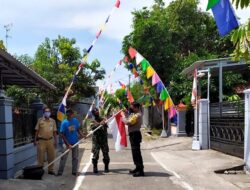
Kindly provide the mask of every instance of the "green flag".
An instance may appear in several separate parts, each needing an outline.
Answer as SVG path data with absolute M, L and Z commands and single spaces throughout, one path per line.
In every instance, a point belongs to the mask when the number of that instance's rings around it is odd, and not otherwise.
M 169 95 L 166 89 L 163 89 L 160 94 L 160 100 L 162 101 L 166 100 L 167 97 L 169 97 Z
M 220 0 L 208 0 L 208 3 L 206 11 L 207 9 L 207 11 L 217 4 Z
M 145 59 L 143 59 L 141 63 L 142 67 L 142 70 L 145 71 L 146 71 L 149 65 L 149 62 Z

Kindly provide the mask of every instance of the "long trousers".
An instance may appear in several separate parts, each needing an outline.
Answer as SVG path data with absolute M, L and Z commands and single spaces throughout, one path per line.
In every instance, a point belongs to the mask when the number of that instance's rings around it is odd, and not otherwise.
M 79 149 L 78 144 L 76 147 L 72 148 L 71 153 L 72 151 L 72 173 L 77 173 L 78 167 L 78 161 Z M 62 174 L 64 170 L 65 166 L 68 156 L 69 152 L 67 153 L 61 158 L 59 166 L 58 174 Z
M 38 165 L 43 166 L 44 164 L 45 157 L 45 153 L 47 153 L 47 157 L 48 163 L 52 162 L 55 158 L 55 153 L 54 140 L 52 139 L 48 140 L 39 140 L 38 142 L 37 149 Z M 48 169 L 49 172 L 53 172 L 54 170 L 54 164 L 53 164 L 49 166 Z
M 135 165 L 137 170 L 139 171 L 143 171 L 144 166 L 143 165 L 143 160 L 141 154 L 140 145 L 142 138 L 141 132 L 140 131 L 136 131 L 134 132 L 130 132 L 129 134 L 129 138 L 130 140 L 132 153 L 133 161 Z
M 101 149 L 103 156 L 103 163 L 105 164 L 109 164 L 110 160 L 109 153 L 109 148 L 107 142 L 103 144 L 98 143 L 94 142 L 92 142 L 92 151 L 93 155 L 92 159 L 92 163 L 95 165 L 97 164 L 99 159 L 99 155 L 100 149 Z

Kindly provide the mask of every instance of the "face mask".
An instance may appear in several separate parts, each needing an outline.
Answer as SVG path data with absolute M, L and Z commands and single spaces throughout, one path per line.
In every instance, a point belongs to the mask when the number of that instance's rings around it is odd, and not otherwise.
M 49 118 L 51 114 L 50 112 L 44 112 L 44 117 Z

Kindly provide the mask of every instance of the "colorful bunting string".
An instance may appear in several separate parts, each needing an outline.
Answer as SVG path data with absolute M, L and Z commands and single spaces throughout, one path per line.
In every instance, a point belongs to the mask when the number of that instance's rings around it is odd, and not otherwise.
M 135 57 L 136 63 L 137 65 L 141 65 L 142 71 L 146 72 L 146 76 L 148 80 L 149 79 L 152 77 L 152 86 L 155 86 L 156 84 L 156 90 L 160 95 L 159 99 L 164 102 L 164 109 L 170 111 L 168 112 L 174 113 L 173 109 L 175 109 L 174 106 L 174 104 L 165 86 L 159 76 L 150 64 L 138 51 L 131 47 L 130 47 L 128 51 L 129 54 L 132 59 L 134 59 Z M 173 114 L 169 114 L 171 115 L 172 118 L 173 116 Z
M 59 112 L 58 114 L 59 118 L 57 119 L 61 119 L 63 114 L 64 115 L 66 114 L 60 111 L 64 110 L 63 109 L 63 107 L 65 111 L 66 105 L 66 100 L 68 96 L 69 91 L 70 91 L 72 86 L 75 81 L 76 80 L 74 80 L 79 73 L 87 62 L 88 57 L 95 44 L 99 38 L 101 34 L 106 26 L 106 25 L 110 19 L 110 18 L 113 14 L 115 10 L 116 9 L 120 7 L 120 0 L 116 0 L 116 2 L 110 13 L 106 19 L 105 22 L 97 33 L 95 37 L 95 38 L 92 43 L 88 49 L 86 54 L 82 59 L 77 71 L 75 73 L 70 85 L 67 90 L 67 91 L 64 96 L 63 100 L 60 105 L 58 111 Z

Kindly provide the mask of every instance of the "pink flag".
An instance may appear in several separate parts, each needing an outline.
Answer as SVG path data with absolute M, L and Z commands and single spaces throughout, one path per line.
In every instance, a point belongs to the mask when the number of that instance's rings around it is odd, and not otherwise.
M 100 34 L 101 36 L 102 31 L 101 29 L 96 35 L 96 38 L 99 38 Z
M 152 84 L 153 86 L 159 82 L 160 82 L 160 79 L 157 73 L 155 72 L 153 76 L 152 77 Z
M 175 108 L 173 104 L 168 110 L 168 115 L 170 119 L 174 117 L 177 113 Z
M 117 0 L 115 4 L 115 7 L 119 8 L 120 6 L 120 0 Z
M 114 118 L 110 121 L 108 123 L 108 127 L 110 128 L 113 138 L 115 142 L 115 150 L 118 151 L 122 150 L 125 147 L 127 147 L 127 143 L 126 132 L 125 125 L 122 120 L 122 116 L 121 112 L 114 116 Z
M 134 48 L 130 47 L 128 51 L 130 56 L 132 59 L 136 56 L 137 52 Z

